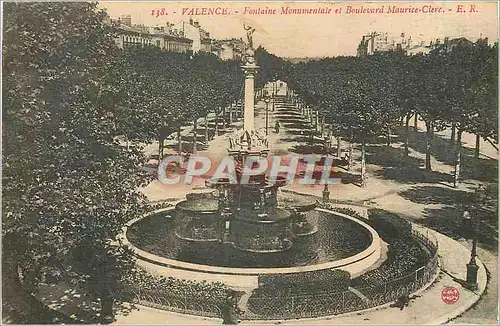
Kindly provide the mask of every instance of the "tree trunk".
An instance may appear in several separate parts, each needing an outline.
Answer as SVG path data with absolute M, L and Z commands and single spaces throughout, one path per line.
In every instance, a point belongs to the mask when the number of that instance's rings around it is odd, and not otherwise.
M 218 124 L 218 112 L 215 112 L 215 123 L 214 132 L 214 136 L 218 136 L 219 131 Z
M 101 321 L 103 324 L 107 324 L 112 323 L 114 319 L 113 310 L 113 306 L 114 300 L 110 293 L 106 293 L 108 294 L 104 294 L 101 298 Z
M 233 113 L 234 115 L 233 119 L 237 121 L 239 118 L 238 105 L 239 99 L 236 99 L 234 103 L 234 107 L 233 109 L 234 113 Z
M 126 148 L 128 152 L 130 148 L 130 142 L 128 136 L 124 136 L 126 137 Z
M 339 136 L 336 137 L 337 143 L 337 157 L 340 159 L 342 153 L 341 149 L 342 151 L 341 144 L 341 137 Z
M 209 139 L 209 129 L 208 116 L 205 116 L 205 144 L 208 145 Z
M 478 135 L 476 135 L 475 152 L 475 158 L 479 158 L 480 152 L 480 136 Z
M 404 148 L 405 148 L 404 152 L 404 156 L 407 158 L 409 155 L 409 135 L 410 131 L 409 128 L 409 124 L 411 117 L 411 116 L 409 113 L 406 117 L 405 122 L 405 135 Z
M 163 160 L 164 152 L 164 139 L 160 137 L 159 141 L 158 156 L 159 163 Z
M 386 138 L 387 142 L 387 146 L 390 147 L 391 145 L 391 131 L 390 126 L 387 126 Z
M 431 171 L 431 155 L 430 150 L 431 146 L 432 130 L 432 123 L 430 122 L 426 122 L 426 151 L 425 168 L 427 171 Z
M 18 261 L 15 254 L 6 253 L 11 250 L 7 248 L 6 242 L 11 242 L 10 246 L 17 241 L 10 241 L 8 235 L 6 240 L 4 237 L 4 244 L 2 252 L 2 304 L 7 306 L 13 310 L 13 316 L 23 320 L 13 321 L 15 323 L 38 324 L 67 324 L 71 322 L 71 319 L 60 313 L 49 308 L 31 295 L 26 289 L 25 284 L 23 284 L 19 277 Z M 10 316 L 4 309 L 2 318 Z
M 193 135 L 192 152 L 194 154 L 196 154 L 197 150 L 197 119 L 195 119 L 193 123 Z
M 457 132 L 457 136 L 456 153 L 455 170 L 453 187 L 457 188 L 459 184 L 460 173 L 461 157 L 461 141 L 462 133 L 463 131 L 459 129 Z
M 328 139 L 328 143 L 330 148 L 332 147 L 332 125 L 328 125 L 328 136 L 327 134 Z
M 456 122 L 452 122 L 451 129 L 451 135 L 450 139 L 452 143 L 455 142 L 456 130 Z
M 3 302 L 8 304 L 15 310 L 20 313 L 26 313 L 28 317 L 30 314 L 30 308 L 27 304 L 23 298 L 24 293 L 21 282 L 19 278 L 18 269 L 18 263 L 14 259 L 10 258 L 2 257 L 2 290 Z
M 347 170 L 350 171 L 352 167 L 353 163 L 353 145 L 352 140 L 353 142 L 352 136 L 349 142 L 349 146 L 348 153 L 349 154 L 348 159 L 348 165 Z
M 363 140 L 361 145 L 361 187 L 366 187 L 366 161 L 365 156 L 366 152 L 365 145 L 365 141 Z
M 233 102 L 230 103 L 229 118 L 229 123 L 232 124 L 233 122 Z
M 221 111 L 221 118 L 222 122 L 221 124 L 221 128 L 220 132 L 223 134 L 225 133 L 226 127 L 225 110 L 225 109 L 224 107 Z
M 163 140 L 159 139 L 158 144 L 158 162 L 160 163 L 162 159 L 162 153 L 161 155 L 162 149 L 162 141 Z
M 415 113 L 414 118 L 414 130 L 417 131 L 418 131 L 418 113 Z
M 182 156 L 182 139 L 181 132 L 181 128 L 179 125 L 177 133 L 178 143 L 178 155 L 181 156 Z
M 325 136 L 324 135 L 324 130 L 325 120 L 323 116 L 321 119 L 320 129 L 321 133 L 321 137 Z

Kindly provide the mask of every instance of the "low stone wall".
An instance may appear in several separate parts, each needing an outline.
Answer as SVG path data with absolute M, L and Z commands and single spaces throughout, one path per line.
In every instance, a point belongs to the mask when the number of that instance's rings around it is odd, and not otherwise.
M 250 297 L 251 292 L 259 286 L 258 279 L 259 275 L 287 274 L 291 275 L 328 269 L 340 269 L 358 275 L 380 259 L 380 238 L 375 230 L 358 218 L 354 218 L 344 214 L 318 207 L 318 211 L 334 214 L 353 221 L 362 225 L 370 231 L 373 239 L 372 244 L 363 252 L 345 259 L 326 263 L 306 266 L 279 268 L 235 268 L 211 266 L 187 263 L 161 257 L 148 253 L 130 244 L 125 236 L 127 228 L 123 230 L 122 240 L 131 247 L 138 258 L 137 265 L 154 275 L 163 276 L 202 282 L 220 282 L 232 289 L 245 292 L 248 309 L 242 318 L 255 320 L 309 318 L 330 315 L 336 315 L 383 305 L 394 300 L 403 294 L 415 292 L 433 281 L 437 273 L 438 265 L 437 244 L 420 232 L 412 231 L 412 235 L 426 246 L 431 251 L 431 256 L 427 265 L 409 274 L 381 285 L 356 291 L 350 290 L 346 291 L 284 297 Z M 170 301 L 161 299 L 161 293 L 155 298 L 150 295 L 139 295 L 137 302 L 156 308 L 205 316 L 215 316 L 219 311 L 219 303 L 207 301 L 196 310 L 193 305 L 183 310 L 182 298 L 174 298 Z M 166 208 L 155 211 L 155 213 L 171 210 L 173 208 Z M 368 295 L 364 298 L 358 294 L 364 292 Z M 338 205 L 347 208 L 352 208 L 352 205 Z M 129 222 L 129 226 L 141 218 Z

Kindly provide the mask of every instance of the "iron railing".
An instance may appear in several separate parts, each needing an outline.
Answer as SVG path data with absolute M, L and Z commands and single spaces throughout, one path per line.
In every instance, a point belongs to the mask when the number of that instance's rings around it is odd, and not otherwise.
M 367 309 L 385 304 L 396 300 L 403 295 L 410 295 L 432 281 L 438 270 L 438 257 L 437 253 L 438 243 L 430 233 L 425 235 L 420 231 L 413 229 L 411 235 L 426 246 L 430 254 L 430 258 L 426 264 L 409 274 L 381 284 L 354 288 L 347 291 L 301 295 L 281 296 L 268 296 L 250 297 L 247 309 L 241 319 L 289 319 L 308 318 L 340 314 Z
M 430 254 L 428 263 L 409 274 L 381 284 L 375 284 L 358 288 L 351 288 L 347 291 L 284 296 L 251 296 L 248 301 L 247 309 L 240 318 L 250 320 L 308 318 L 331 315 L 335 315 L 362 310 L 382 305 L 396 300 L 403 295 L 410 295 L 431 282 L 434 278 L 438 270 L 438 243 L 430 233 L 424 234 L 418 230 L 412 229 L 412 236 L 426 246 Z M 188 291 L 171 291 L 166 288 L 152 287 L 147 289 L 138 287 L 133 289 L 134 302 L 145 306 L 182 313 L 210 317 L 220 317 L 225 300 L 222 293 L 192 293 Z
M 205 296 L 200 296 L 195 293 L 189 294 L 176 293 L 165 289 L 158 288 L 146 289 L 134 288 L 132 290 L 134 297 L 134 303 L 162 310 L 166 310 L 181 313 L 209 317 L 220 317 L 224 300 L 222 296 L 208 294 Z

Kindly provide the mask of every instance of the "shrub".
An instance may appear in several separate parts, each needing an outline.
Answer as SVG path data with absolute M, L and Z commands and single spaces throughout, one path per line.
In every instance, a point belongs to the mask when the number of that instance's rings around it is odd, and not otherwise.
M 368 209 L 368 215 L 370 224 L 375 228 L 381 237 L 388 240 L 389 243 L 400 238 L 407 238 L 411 237 L 412 226 L 410 222 L 400 217 L 398 214 L 378 209 Z
M 332 270 L 331 269 L 314 271 L 290 274 L 285 274 L 263 275 L 259 276 L 259 288 L 254 292 L 256 296 L 273 296 L 280 295 L 284 296 L 299 295 L 316 294 L 322 292 L 338 292 L 347 290 L 350 279 L 350 273 L 342 270 Z

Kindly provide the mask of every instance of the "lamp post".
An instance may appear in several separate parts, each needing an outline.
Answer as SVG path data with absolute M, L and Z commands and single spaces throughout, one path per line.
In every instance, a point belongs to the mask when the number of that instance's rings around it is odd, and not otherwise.
M 273 98 L 272 105 L 272 111 L 276 110 L 275 109 L 275 103 L 276 87 L 276 77 L 274 77 L 273 80 L 273 87 L 272 100 Z
M 477 219 L 476 217 L 472 218 L 471 214 L 467 208 L 463 215 L 465 221 L 468 221 L 468 223 L 470 230 L 472 241 L 471 257 L 469 263 L 465 265 L 467 269 L 466 282 L 466 286 L 471 290 L 478 290 L 477 275 L 479 267 L 476 262 L 476 258 L 477 254 L 476 252 L 477 240 L 476 229 Z
M 463 215 L 465 220 L 469 220 L 469 224 L 470 228 L 472 241 L 471 258 L 469 262 L 466 266 L 467 267 L 466 286 L 471 290 L 478 290 L 477 275 L 479 267 L 476 262 L 477 252 L 477 230 L 480 220 L 477 215 L 477 209 L 483 205 L 485 193 L 482 185 L 480 185 L 475 191 L 473 200 L 474 204 L 470 210 L 466 208 Z M 471 212 L 476 214 L 472 216 Z
M 265 101 L 266 105 L 266 109 L 265 124 L 265 133 L 267 137 L 268 135 L 268 120 L 269 104 L 270 100 L 267 96 L 264 101 Z
M 324 203 L 328 203 L 329 202 L 329 198 L 330 194 L 328 187 L 328 182 L 325 181 L 324 189 L 323 189 L 322 193 L 323 201 Z

